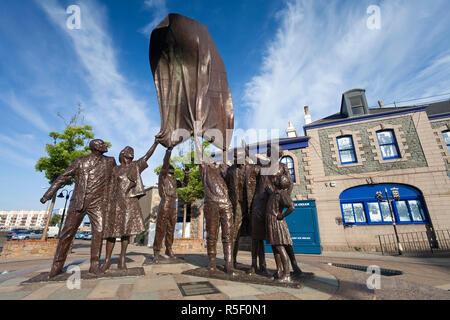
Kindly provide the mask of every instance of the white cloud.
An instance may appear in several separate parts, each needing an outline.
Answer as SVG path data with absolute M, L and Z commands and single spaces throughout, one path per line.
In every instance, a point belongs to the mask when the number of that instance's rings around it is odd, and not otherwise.
M 19 99 L 13 91 L 10 91 L 9 94 L 4 93 L 0 96 L 0 100 L 7 106 L 17 114 L 34 126 L 40 130 L 46 132 L 50 131 L 49 127 L 46 122 L 36 110 L 35 108 L 30 106 L 23 101 Z
M 139 30 L 144 35 L 149 37 L 152 31 L 165 17 L 168 13 L 168 10 L 166 6 L 166 0 L 146 0 L 144 3 L 144 8 L 145 6 L 146 10 L 151 11 L 152 15 L 151 21 L 145 26 Z
M 381 30 L 368 30 L 366 23 L 368 16 L 366 10 L 370 2 L 357 2 L 297 0 L 287 2 L 285 8 L 277 14 L 279 21 L 279 27 L 274 38 L 269 40 L 260 70 L 246 85 L 245 102 L 252 109 L 251 116 L 246 119 L 247 127 L 286 129 L 289 120 L 293 120 L 298 129 L 303 125 L 303 106 L 309 105 L 313 120 L 338 112 L 342 93 L 353 88 L 365 88 L 369 105 L 375 106 L 377 100 L 382 99 L 385 103 L 449 92 L 450 84 L 450 44 L 444 38 L 450 31 L 450 20 L 444 18 L 449 9 L 447 1 L 433 1 L 433 6 L 421 1 L 381 1 Z
M 85 109 L 87 123 L 92 125 L 97 137 L 110 141 L 113 145 L 112 152 L 117 155 L 124 146 L 131 145 L 135 150 L 136 157 L 143 155 L 151 145 L 160 125 L 150 119 L 150 110 L 158 110 L 157 106 L 151 106 L 137 94 L 132 89 L 128 81 L 121 72 L 112 37 L 108 32 L 106 14 L 105 9 L 93 1 L 80 3 L 82 24 L 80 30 L 71 30 L 66 27 L 66 20 L 68 16 L 63 8 L 55 1 L 40 2 L 39 3 L 50 19 L 66 37 L 71 44 L 82 69 L 83 79 L 90 91 L 90 97 L 83 97 L 89 107 Z M 155 182 L 155 178 L 149 168 L 144 176 Z M 152 165 L 152 161 L 159 162 L 154 156 L 149 164 Z M 162 152 L 158 151 L 155 156 Z

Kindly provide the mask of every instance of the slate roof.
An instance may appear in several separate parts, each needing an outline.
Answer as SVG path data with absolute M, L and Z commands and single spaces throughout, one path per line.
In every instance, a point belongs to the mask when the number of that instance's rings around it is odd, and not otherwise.
M 426 108 L 426 112 L 429 117 L 447 113 L 450 113 L 450 100 L 443 101 L 431 103 L 420 105 L 411 106 L 395 107 L 371 108 L 369 108 L 369 114 L 381 114 L 390 112 L 395 111 L 407 110 L 407 109 L 416 107 L 425 106 Z M 314 125 L 324 123 L 341 119 L 348 119 L 344 116 L 339 112 L 323 118 L 313 122 L 307 126 Z M 352 118 L 357 118 L 356 116 Z

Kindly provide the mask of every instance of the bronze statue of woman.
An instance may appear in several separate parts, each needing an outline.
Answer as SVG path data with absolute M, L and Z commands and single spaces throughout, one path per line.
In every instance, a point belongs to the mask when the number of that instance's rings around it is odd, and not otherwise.
M 154 152 L 158 144 L 157 140 L 143 157 L 134 162 L 134 149 L 128 146 L 120 152 L 119 159 L 120 165 L 113 169 L 111 185 L 109 210 L 105 217 L 105 221 L 103 237 L 107 239 L 106 250 L 106 260 L 101 269 L 104 272 L 110 268 L 112 252 L 115 244 L 116 238 L 121 238 L 121 250 L 118 269 L 127 269 L 125 261 L 126 252 L 129 241 L 131 235 L 139 234 L 145 230 L 142 212 L 137 199 L 145 194 L 144 186 L 140 175 L 148 166 L 147 162 Z

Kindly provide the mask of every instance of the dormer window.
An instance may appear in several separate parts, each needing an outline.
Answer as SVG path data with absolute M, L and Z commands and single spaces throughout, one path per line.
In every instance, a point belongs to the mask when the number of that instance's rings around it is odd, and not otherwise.
M 345 117 L 349 117 L 358 116 L 366 114 L 369 114 L 369 111 L 364 89 L 354 89 L 344 93 L 342 96 L 341 109 L 341 114 Z
M 364 105 L 362 101 L 362 97 L 361 96 L 357 96 L 355 97 L 351 97 L 349 98 L 353 115 L 363 115 L 364 113 Z

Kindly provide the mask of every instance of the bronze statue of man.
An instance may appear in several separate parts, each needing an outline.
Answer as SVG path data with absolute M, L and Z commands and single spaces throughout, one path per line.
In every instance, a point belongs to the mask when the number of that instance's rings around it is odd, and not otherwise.
M 207 236 L 207 251 L 209 259 L 209 271 L 216 271 L 216 246 L 218 234 L 218 227 L 221 226 L 223 248 L 225 264 L 225 270 L 228 274 L 233 275 L 232 247 L 233 241 L 232 235 L 233 229 L 233 209 L 229 198 L 227 185 L 224 179 L 226 171 L 226 165 L 222 164 L 218 167 L 212 158 L 203 157 L 200 166 L 200 171 L 204 192 L 204 202 L 205 200 L 204 213 L 206 222 Z M 197 155 L 202 155 L 201 148 L 196 138 L 194 137 Z
M 243 225 L 243 221 L 247 218 L 247 213 L 246 184 L 245 178 L 246 164 L 244 163 L 245 159 L 239 159 L 238 149 L 234 149 L 234 163 L 226 169 L 227 170 L 225 179 L 227 184 L 229 196 L 233 210 L 233 224 L 232 237 L 234 245 L 233 246 L 233 267 L 236 268 L 236 260 L 239 247 L 239 239 L 245 232 L 247 225 Z
M 173 147 L 169 147 L 166 152 L 163 162 L 163 165 L 159 175 L 158 186 L 158 190 L 161 200 L 159 205 L 159 209 L 157 217 L 155 236 L 153 245 L 154 257 L 153 262 L 158 264 L 163 240 L 165 239 L 165 248 L 166 246 L 165 254 L 172 258 L 175 256 L 172 248 L 174 239 L 174 234 L 177 217 L 177 210 L 175 205 L 177 198 L 177 187 L 179 186 L 180 182 L 175 179 L 174 174 L 174 169 L 172 165 L 170 165 L 170 158 Z
M 91 152 L 89 155 L 76 159 L 54 182 L 41 199 L 41 202 L 44 203 L 53 197 L 56 192 L 64 185 L 71 181 L 71 179 L 75 179 L 75 187 L 66 218 L 60 237 L 49 276 L 54 277 L 62 271 L 70 246 L 79 226 L 82 222 L 85 215 L 87 214 L 91 223 L 92 230 L 90 272 L 95 273 L 100 272 L 99 264 L 102 244 L 103 218 L 107 205 L 107 198 L 111 175 L 116 163 L 113 157 L 109 157 L 102 155 L 108 151 L 108 149 L 104 141 L 96 139 L 91 141 L 89 145 Z

